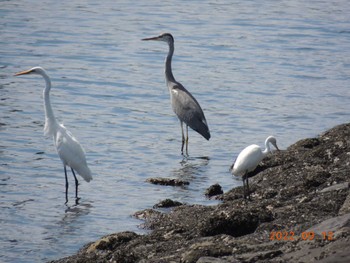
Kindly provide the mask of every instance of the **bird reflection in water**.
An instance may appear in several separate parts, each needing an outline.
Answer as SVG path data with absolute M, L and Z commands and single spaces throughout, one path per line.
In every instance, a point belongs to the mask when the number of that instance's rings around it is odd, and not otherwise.
M 172 173 L 176 178 L 190 181 L 195 179 L 199 179 L 204 180 L 205 177 L 203 176 L 204 172 L 204 167 L 206 167 L 209 163 L 210 158 L 206 156 L 202 156 L 204 157 L 194 157 L 188 158 L 190 157 L 183 158 L 181 162 L 180 163 L 181 167 L 177 169 L 175 169 Z

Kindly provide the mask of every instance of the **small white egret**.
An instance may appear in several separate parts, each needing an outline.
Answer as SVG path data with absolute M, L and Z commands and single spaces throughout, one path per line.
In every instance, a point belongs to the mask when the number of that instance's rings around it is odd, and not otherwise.
M 243 184 L 244 198 L 250 197 L 248 179 L 248 173 L 255 170 L 255 169 L 263 158 L 271 151 L 270 147 L 270 143 L 279 151 L 277 144 L 276 138 L 270 135 L 265 141 L 265 150 L 262 150 L 260 146 L 254 144 L 246 147 L 241 151 L 233 164 L 232 164 L 230 169 L 233 175 L 237 176 L 241 176 L 243 180 Z
M 92 179 L 92 175 L 86 161 L 84 149 L 82 147 L 75 137 L 61 124 L 59 124 L 54 115 L 53 110 L 51 106 L 49 93 L 51 88 L 51 82 L 49 77 L 44 69 L 40 67 L 33 67 L 31 69 L 14 74 L 17 76 L 27 74 L 37 74 L 42 76 L 46 82 L 46 86 L 43 91 L 44 99 L 45 118 L 44 135 L 53 136 L 55 146 L 58 154 L 63 163 L 65 175 L 66 185 L 66 204 L 68 201 L 68 182 L 66 166 L 70 167 L 74 177 L 75 181 L 75 191 L 76 203 L 79 200 L 78 195 L 78 180 L 76 177 L 74 170 L 83 178 L 88 182 Z

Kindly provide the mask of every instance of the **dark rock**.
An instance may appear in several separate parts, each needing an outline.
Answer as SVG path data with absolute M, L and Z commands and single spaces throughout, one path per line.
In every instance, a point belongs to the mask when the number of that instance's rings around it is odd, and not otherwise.
M 222 187 L 218 184 L 215 184 L 206 189 L 205 194 L 206 196 L 210 197 L 215 196 L 220 194 L 224 194 L 223 193 Z
M 268 251 L 249 253 L 243 255 L 243 258 L 245 258 L 244 262 L 250 262 L 252 263 L 260 261 L 270 261 L 268 260 L 274 258 L 283 254 L 284 253 L 280 250 L 271 250 L 273 251 Z
M 210 238 L 206 239 L 203 239 L 190 246 L 182 255 L 181 260 L 181 262 L 186 263 L 196 263 L 201 257 L 205 256 L 216 257 L 220 257 L 224 256 L 229 255 L 232 253 L 232 248 L 229 246 L 223 246 L 221 242 L 216 242 L 218 241 L 214 238 Z
M 150 178 L 146 180 L 147 182 L 158 185 L 176 186 L 182 186 L 189 185 L 189 182 L 187 181 L 182 180 L 178 179 L 166 178 L 157 177 L 155 178 Z
M 137 217 L 145 220 L 144 227 L 153 230 L 148 235 L 140 235 L 130 232 L 124 232 L 108 236 L 85 246 L 75 255 L 54 262 L 136 262 L 140 263 L 181 262 L 216 263 L 239 262 L 350 262 L 350 194 L 349 187 L 350 155 L 350 123 L 334 127 L 316 138 L 302 140 L 292 145 L 288 149 L 268 155 L 260 165 L 259 171 L 250 180 L 251 201 L 242 199 L 242 187 L 238 187 L 220 195 L 221 204 L 215 206 L 183 205 L 175 207 L 169 213 L 148 209 L 137 213 Z M 317 235 L 312 239 L 305 239 L 305 234 L 312 231 Z M 329 232 L 333 232 L 334 239 L 328 239 Z M 322 232 L 327 232 L 327 238 L 323 238 Z
M 308 189 L 317 187 L 325 183 L 327 180 L 331 175 L 323 168 L 319 165 L 311 167 L 309 167 L 305 168 L 307 172 L 307 175 L 305 176 L 304 185 L 305 188 Z
M 322 236 L 320 237 L 324 238 L 327 236 L 327 238 L 334 239 L 338 237 L 343 233 L 345 232 L 349 234 L 350 236 L 350 213 L 344 215 L 331 218 L 324 221 L 306 230 L 305 232 L 313 232 L 317 235 Z
M 124 244 L 139 236 L 136 233 L 132 232 L 120 232 L 122 233 L 113 234 L 106 236 L 95 242 L 90 245 L 87 249 L 87 253 L 89 253 L 93 252 L 97 250 L 104 250 L 111 251 Z
M 312 138 L 308 139 L 305 139 L 301 140 L 298 142 L 297 142 L 296 146 L 299 147 L 309 149 L 311 149 L 320 144 L 320 140 L 317 138 Z
M 323 259 L 318 261 L 318 263 L 349 263 L 350 261 L 350 252 L 349 254 L 348 249 L 350 246 L 350 242 L 347 246 L 340 248 L 339 247 L 334 250 L 335 251 L 342 251 L 343 249 L 343 252 L 334 252 L 332 256 L 330 257 L 323 258 Z
M 350 194 L 348 194 L 347 197 L 339 211 L 339 215 L 343 215 L 349 213 L 350 213 Z
M 154 208 L 165 208 L 174 207 L 182 205 L 182 203 L 177 201 L 174 201 L 170 199 L 166 199 L 162 201 L 155 205 L 154 204 Z
M 249 234 L 255 231 L 259 224 L 266 222 L 272 221 L 273 217 L 271 212 L 267 210 L 263 209 L 245 209 L 243 208 L 238 210 L 236 209 L 221 209 L 221 206 L 218 207 L 220 208 L 216 210 L 204 221 L 203 225 L 199 226 L 201 235 L 204 236 L 212 236 L 220 234 L 225 234 L 237 237 Z
M 339 190 L 348 189 L 349 187 L 349 183 L 347 182 L 344 183 L 336 184 L 325 188 L 320 191 L 322 193 L 331 191 L 335 191 Z
M 204 256 L 199 258 L 196 263 L 237 263 L 241 262 L 237 260 L 232 257 L 228 257 L 224 258 L 225 257 L 219 258 L 217 258 Z

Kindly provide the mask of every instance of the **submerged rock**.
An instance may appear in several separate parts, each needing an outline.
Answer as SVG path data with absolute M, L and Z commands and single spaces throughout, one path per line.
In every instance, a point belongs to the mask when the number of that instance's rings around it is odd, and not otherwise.
M 190 185 L 188 181 L 186 181 L 178 179 L 168 178 L 156 177 L 154 178 L 150 178 L 146 180 L 147 182 L 158 185 L 178 186 Z
M 268 156 L 259 166 L 259 170 L 252 174 L 250 180 L 251 201 L 242 199 L 242 187 L 238 187 L 220 196 L 222 203 L 215 206 L 185 205 L 174 207 L 169 213 L 148 209 L 139 213 L 146 227 L 153 230 L 150 234 L 140 235 L 130 232 L 124 232 L 110 235 L 85 246 L 76 255 L 51 262 L 138 262 L 142 263 L 165 262 L 191 262 L 196 263 L 216 262 L 220 263 L 237 262 L 350 262 L 350 201 L 349 182 L 350 160 L 350 124 L 344 124 L 333 128 L 316 138 L 302 140 L 292 145 L 286 150 Z
M 182 205 L 182 203 L 177 201 L 174 201 L 170 199 L 165 199 L 154 205 L 154 208 L 165 208 L 174 207 Z
M 215 184 L 206 189 L 205 194 L 208 197 L 210 197 L 218 195 L 223 194 L 223 192 L 222 188 L 219 184 Z

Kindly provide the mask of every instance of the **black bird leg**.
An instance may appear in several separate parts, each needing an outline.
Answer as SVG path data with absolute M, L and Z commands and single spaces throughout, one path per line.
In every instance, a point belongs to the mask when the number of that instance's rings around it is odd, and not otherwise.
M 186 125 L 186 142 L 185 140 L 186 144 L 186 154 L 188 157 L 188 143 L 189 139 L 188 134 L 188 125 Z
M 65 193 L 66 199 L 65 205 L 66 204 L 68 203 L 68 186 L 69 188 L 67 173 L 66 167 L 64 164 L 65 179 L 66 183 L 65 182 L 66 191 Z
M 71 170 L 73 174 L 75 181 L 75 194 L 76 200 L 79 200 L 78 195 L 78 187 L 79 183 L 74 171 L 72 167 Z
M 249 174 L 247 171 L 243 177 L 242 176 L 243 180 L 244 194 L 244 198 L 250 200 L 251 200 L 250 195 L 249 185 L 248 178 L 248 174 Z

